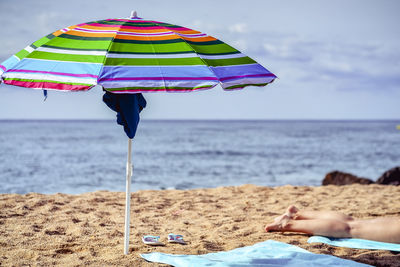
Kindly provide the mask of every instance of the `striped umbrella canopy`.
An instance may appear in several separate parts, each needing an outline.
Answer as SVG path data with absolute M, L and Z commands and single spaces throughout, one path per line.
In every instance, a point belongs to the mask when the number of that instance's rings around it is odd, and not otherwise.
M 130 18 L 101 20 L 74 25 L 54 32 L 42 38 L 23 49 L 0 64 L 1 80 L 6 84 L 37 89 L 67 91 L 76 91 L 87 90 L 97 85 L 101 85 L 105 90 L 114 93 L 172 92 L 182 92 L 209 89 L 219 84 L 226 90 L 238 89 L 248 86 L 264 86 L 273 81 L 276 76 L 258 63 L 227 44 L 209 35 L 187 28 L 172 24 L 139 18 L 133 12 Z

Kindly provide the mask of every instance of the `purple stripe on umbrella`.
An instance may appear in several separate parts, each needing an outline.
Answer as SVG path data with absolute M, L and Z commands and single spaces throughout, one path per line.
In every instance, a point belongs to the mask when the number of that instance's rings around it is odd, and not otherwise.
M 130 32 L 118 31 L 119 36 L 120 35 L 124 35 L 141 36 L 155 36 L 170 35 L 174 33 L 172 31 L 161 33 L 142 33 Z
M 100 81 L 121 81 L 140 80 L 219 80 L 215 77 L 121 77 L 117 78 L 102 78 L 98 80 Z
M 190 38 L 193 37 L 198 37 L 207 36 L 207 34 L 188 34 L 176 33 L 177 35 Z
M 188 65 L 186 66 L 149 66 L 145 67 L 139 66 L 107 66 L 107 65 L 102 68 L 101 75 L 100 73 L 99 77 L 104 78 L 129 77 L 133 77 L 137 78 L 144 77 L 177 77 L 178 74 L 180 78 L 181 77 L 216 77 L 212 71 L 208 67 L 203 65 L 193 66 Z M 232 75 L 224 75 L 227 76 L 234 76 Z M 233 74 L 236 75 L 241 75 L 239 74 Z
M 156 36 L 169 35 L 173 33 L 173 32 L 155 33 L 141 33 L 127 32 L 115 30 L 92 30 L 81 28 L 75 28 L 74 30 L 86 32 L 97 33 L 116 33 L 124 35 L 143 36 Z
M 143 20 L 144 19 L 137 17 L 133 17 L 135 18 L 126 19 L 106 19 L 106 21 L 116 21 L 127 22 L 131 22 L 132 20 L 133 19 L 137 20 L 141 20 L 140 22 L 152 22 L 148 20 Z
M 81 28 L 75 28 L 74 30 L 78 31 L 94 33 L 117 33 L 121 35 L 125 35 L 140 36 L 155 36 L 170 35 L 174 33 L 172 31 L 161 33 L 143 33 L 127 32 L 116 30 L 93 30 Z
M 141 89 L 131 89 L 127 90 L 123 89 L 120 91 L 114 90 L 109 91 L 116 94 L 123 94 L 127 92 L 141 93 L 164 92 L 188 92 L 195 91 L 208 90 L 213 88 L 217 85 L 211 85 L 213 86 L 205 87 L 200 87 L 177 89 L 162 89 L 149 87 Z M 106 88 L 105 88 L 106 90 L 108 89 Z
M 272 72 L 270 72 L 262 66 L 258 64 L 252 64 L 248 65 L 235 65 L 231 66 L 211 67 L 211 68 L 216 75 L 216 76 L 221 78 L 239 76 L 248 74 L 249 75 L 257 75 L 268 74 Z
M 249 78 L 266 77 L 276 77 L 275 75 L 271 73 L 267 73 L 267 74 L 248 75 L 232 76 L 228 77 L 220 78 L 220 81 L 225 81 L 238 79 L 245 78 Z
M 108 24 L 94 23 L 90 23 L 92 24 L 87 24 L 85 25 L 92 26 L 101 27 L 108 28 L 106 27 L 111 28 L 128 29 L 144 30 L 143 29 L 143 27 L 135 26 L 117 25 Z M 161 29 L 165 29 L 162 27 L 158 26 L 154 26 L 152 27 L 146 27 L 146 30 Z
M 152 26 L 146 27 L 146 30 L 155 30 L 160 29 L 167 30 L 186 31 L 191 31 L 193 30 L 183 27 L 175 26 L 177 27 L 171 27 L 163 26 L 163 23 L 161 22 L 154 22 L 157 26 Z M 132 29 L 143 30 L 143 27 L 137 26 L 117 25 L 107 24 L 103 24 L 99 22 L 100 23 L 93 23 L 81 25 L 78 26 L 82 26 L 86 25 L 90 26 L 107 27 L 117 27 L 120 29 Z M 161 26 L 159 26 L 156 24 L 161 24 Z
M 11 69 L 7 72 L 15 72 L 32 73 L 37 73 L 48 74 L 59 75 L 77 77 L 88 77 L 95 78 L 99 77 L 97 75 L 87 74 L 79 74 L 65 73 L 59 72 L 41 71 L 30 70 L 16 69 Z
M 0 65 L 0 68 L 4 70 L 5 72 L 6 70 L 6 68 L 2 65 Z
M 118 31 L 114 30 L 92 30 L 81 28 L 76 28 L 73 30 L 80 31 L 89 32 L 104 33 L 115 33 Z

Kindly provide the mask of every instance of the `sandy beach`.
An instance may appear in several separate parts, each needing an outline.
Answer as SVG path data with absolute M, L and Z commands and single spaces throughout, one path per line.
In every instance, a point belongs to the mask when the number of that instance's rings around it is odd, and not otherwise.
M 0 194 L 0 260 L 1 266 L 149 266 L 167 266 L 162 264 L 149 263 L 139 257 L 139 253 L 158 252 L 181 254 L 202 254 L 220 251 L 225 251 L 271 239 L 295 245 L 315 253 L 328 254 L 377 266 L 400 266 L 400 254 L 388 251 L 341 248 L 320 244 L 307 244 L 308 235 L 293 233 L 264 233 L 264 225 L 282 213 L 288 205 L 295 204 L 301 208 L 334 210 L 344 212 L 358 218 L 372 218 L 380 216 L 400 216 L 400 187 L 376 185 L 329 186 L 317 187 L 295 186 L 265 187 L 250 185 L 236 187 L 224 187 L 212 189 L 147 191 L 132 193 L 130 255 L 123 255 L 124 205 L 124 192 L 100 191 L 78 195 L 55 194 L 47 195 L 32 193 L 24 195 L 10 194 Z M 162 247 L 148 247 L 141 242 L 141 235 L 161 235 L 161 240 L 168 245 Z M 188 245 L 168 244 L 166 238 L 169 233 L 182 234 Z

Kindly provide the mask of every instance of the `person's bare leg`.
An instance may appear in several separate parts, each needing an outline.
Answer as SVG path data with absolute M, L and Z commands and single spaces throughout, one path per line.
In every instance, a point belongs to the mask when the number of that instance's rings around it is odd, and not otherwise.
M 298 220 L 292 219 L 287 215 L 282 215 L 281 220 L 277 220 L 270 224 L 265 227 L 265 230 L 268 232 L 274 231 L 287 232 L 298 232 L 315 235 L 319 235 L 335 237 L 351 237 L 350 231 L 350 227 L 348 223 L 339 220 L 325 219 L 318 219 Z
M 266 232 L 269 229 L 279 231 L 278 229 L 285 229 L 287 223 L 291 220 L 307 220 L 332 219 L 336 221 L 341 221 L 345 222 L 353 219 L 351 217 L 341 213 L 336 212 L 314 211 L 301 211 L 296 207 L 294 205 L 290 205 L 283 214 L 275 218 L 273 223 L 266 226 Z
M 391 243 L 400 243 L 400 217 L 384 217 L 380 218 L 366 220 L 356 220 L 349 222 L 350 228 L 351 228 L 350 233 L 353 238 L 358 238 Z
M 287 215 L 291 218 L 296 220 L 300 220 L 321 219 L 329 219 L 347 222 L 348 221 L 352 221 L 353 219 L 352 217 L 342 213 L 333 211 L 320 211 L 304 210 L 300 210 L 294 206 L 292 205 L 287 208 L 287 209 L 285 213 Z
M 282 215 L 280 220 L 276 220 L 272 223 L 266 226 L 265 229 L 268 232 L 272 231 L 289 232 L 300 232 L 308 234 L 342 238 L 358 238 L 384 242 L 396 243 L 400 243 L 400 218 L 392 217 L 387 217 L 368 220 L 354 220 L 346 222 L 345 221 L 330 219 L 318 219 L 298 220 L 292 219 L 287 215 Z

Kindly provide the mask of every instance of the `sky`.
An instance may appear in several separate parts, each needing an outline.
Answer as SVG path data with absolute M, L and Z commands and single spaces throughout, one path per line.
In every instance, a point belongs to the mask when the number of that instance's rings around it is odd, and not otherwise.
M 2 26 L 0 38 L 0 62 L 45 35 L 67 26 L 99 19 L 129 17 L 131 10 L 137 10 L 139 17 L 177 24 L 209 34 L 231 45 L 251 57 L 279 77 L 267 87 L 250 87 L 232 92 L 224 92 L 220 86 L 205 91 L 188 93 L 145 93 L 148 105 L 141 115 L 144 119 L 338 119 L 350 120 L 357 119 L 400 119 L 400 26 L 400 0 L 337 0 L 333 1 L 295 0 L 278 1 L 260 0 L 239 1 L 235 0 L 204 0 L 200 2 L 178 0 L 160 1 L 153 0 L 135 1 L 71 0 L 67 1 L 49 0 L 32 1 L 24 0 L 0 0 L 0 22 Z M 116 115 L 101 102 L 102 90 L 98 85 L 88 92 L 50 92 L 45 102 L 41 91 L 1 84 L 0 89 L 0 119 L 113 119 Z

